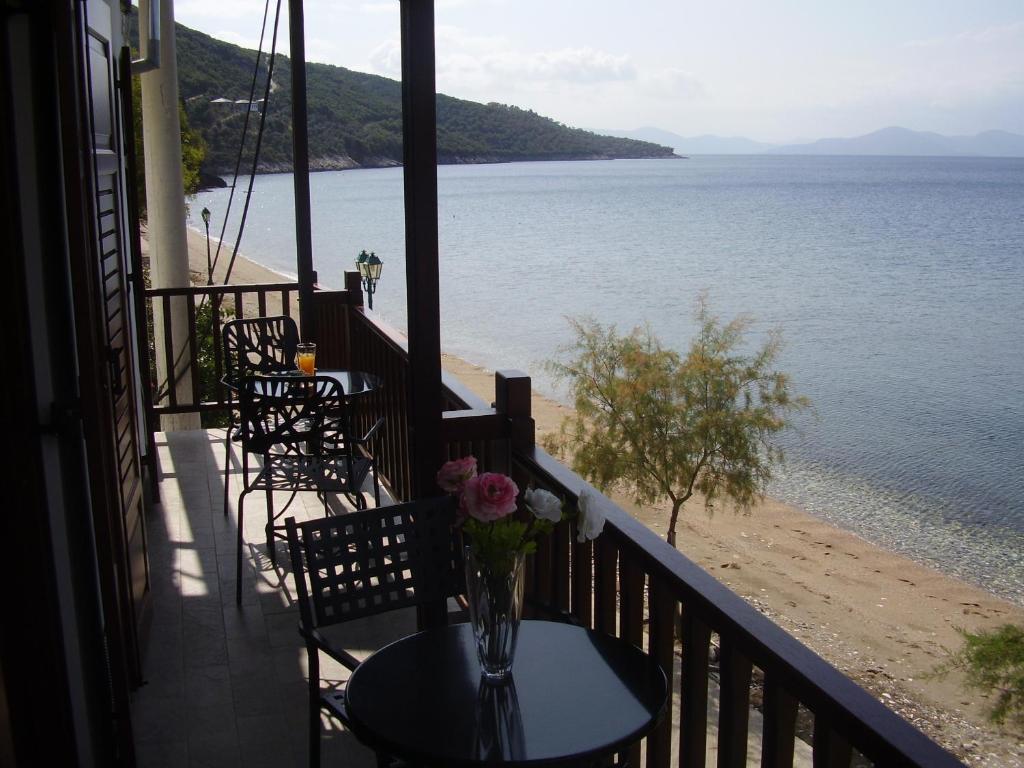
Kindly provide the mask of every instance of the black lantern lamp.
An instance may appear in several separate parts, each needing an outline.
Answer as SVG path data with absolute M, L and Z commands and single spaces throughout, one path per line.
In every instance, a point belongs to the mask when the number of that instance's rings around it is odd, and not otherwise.
M 356 264 L 361 278 L 362 286 L 368 297 L 368 306 L 371 311 L 373 308 L 373 295 L 382 272 L 382 260 L 372 252 L 368 254 L 364 249 L 356 259 Z
M 209 229 L 211 214 L 210 210 L 205 206 L 200 213 L 205 226 L 206 232 L 207 259 L 208 275 L 208 285 L 213 285 L 213 280 L 210 242 Z

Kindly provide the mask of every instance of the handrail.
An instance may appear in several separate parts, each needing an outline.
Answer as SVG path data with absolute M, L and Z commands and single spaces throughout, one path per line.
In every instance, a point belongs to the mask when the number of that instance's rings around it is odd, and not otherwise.
M 188 396 L 184 396 L 168 381 L 157 382 L 151 378 L 152 371 L 143 371 L 143 381 L 149 381 L 154 393 L 148 408 L 148 422 L 155 425 L 160 415 L 195 413 L 207 414 L 227 410 L 230 401 L 219 384 L 224 373 L 221 344 L 222 311 L 227 310 L 237 318 L 246 316 L 246 303 L 256 304 L 250 314 L 292 314 L 298 290 L 297 282 L 282 281 L 273 283 L 240 284 L 147 288 L 142 295 L 147 307 L 154 310 L 159 306 L 160 312 L 152 312 L 152 337 L 148 335 L 145 325 L 147 312 L 139 316 L 140 336 L 148 338 L 154 349 L 153 360 L 161 361 L 164 371 L 175 372 L 170 376 L 179 376 L 191 370 L 192 388 Z M 183 301 L 187 321 L 187 339 L 176 339 L 169 319 Z M 199 307 L 212 302 L 209 328 L 198 328 Z M 214 369 L 205 373 L 205 388 L 201 379 L 200 356 L 210 354 L 205 363 Z M 199 337 L 209 334 L 209 346 L 205 351 L 200 348 Z
M 221 294 L 228 295 L 254 293 L 270 293 L 297 290 L 298 282 L 288 282 L 202 286 L 198 285 L 177 287 L 149 288 L 145 290 L 145 297 L 213 295 Z
M 589 490 L 608 515 L 604 533 L 595 543 L 573 543 L 568 525 L 561 523 L 530 560 L 526 581 L 532 604 L 645 647 L 671 673 L 680 664 L 681 723 L 671 723 L 672 713 L 647 740 L 647 767 L 664 768 L 670 764 L 673 741 L 678 745 L 679 766 L 704 766 L 707 735 L 709 642 L 714 632 L 720 637 L 720 699 L 717 744 L 720 766 L 745 766 L 752 667 L 759 667 L 765 674 L 762 765 L 787 766 L 793 763 L 798 705 L 803 705 L 814 715 L 814 765 L 848 766 L 854 749 L 879 765 L 959 766 L 959 761 L 733 592 L 534 443 L 528 377 L 512 373 L 496 374 L 496 404 L 488 404 L 450 374 L 444 374 L 443 404 L 450 457 L 474 453 L 483 468 L 511 472 L 523 488 L 528 482 L 551 490 L 575 507 L 583 490 Z M 367 397 L 366 420 L 384 417 L 378 462 L 383 479 L 399 501 L 409 497 L 409 434 L 407 421 L 408 349 L 404 337 L 363 309 L 354 294 L 324 296 L 345 326 L 331 337 L 330 347 L 350 367 L 382 375 L 386 386 Z M 146 291 L 146 299 L 166 303 L 176 296 L 233 295 L 238 304 L 246 294 L 297 290 L 294 282 L 268 285 L 177 288 Z M 631 765 L 640 763 L 639 744 L 626 755 Z
M 574 506 L 585 488 L 599 498 L 608 517 L 603 535 L 611 538 L 622 556 L 653 580 L 665 584 L 684 612 L 694 616 L 729 642 L 753 664 L 778 678 L 788 693 L 825 721 L 852 746 L 879 765 L 960 766 L 960 761 L 884 705 L 857 684 L 763 615 L 723 584 L 542 449 L 537 447 L 514 453 L 513 462 L 542 486 L 561 494 Z
M 402 333 L 366 310 L 361 306 L 352 306 L 352 312 L 367 329 L 389 346 L 392 351 L 408 360 L 408 341 Z M 491 404 L 487 403 L 464 384 L 452 373 L 442 370 L 442 386 L 445 397 L 453 405 L 457 405 L 462 409 L 476 410 L 490 408 Z
M 519 480 L 552 490 L 573 506 L 586 488 L 609 515 L 604 534 L 593 544 L 572 543 L 568 524 L 560 524 L 528 564 L 527 583 L 532 605 L 645 646 L 670 672 L 679 663 L 683 680 L 676 692 L 681 701 L 682 721 L 673 725 L 671 714 L 647 740 L 647 767 L 664 768 L 671 763 L 672 745 L 675 741 L 681 766 L 703 766 L 706 760 L 709 643 L 714 632 L 721 641 L 718 746 L 720 766 L 745 766 L 752 667 L 764 671 L 762 766 L 793 765 L 798 706 L 802 704 L 814 715 L 814 765 L 849 766 L 853 749 L 879 765 L 905 765 L 940 768 L 961 765 L 954 757 L 795 639 L 577 475 L 534 444 L 527 378 L 497 374 L 496 404 L 488 404 L 451 375 L 445 374 L 443 405 L 450 457 L 474 453 L 482 467 L 511 472 Z M 386 376 L 387 382 L 378 405 L 389 419 L 383 441 L 385 471 L 399 498 L 404 498 L 408 435 L 404 414 L 409 352 L 404 337 L 355 303 L 350 308 L 350 346 L 356 365 Z M 640 764 L 639 744 L 626 755 L 629 764 Z M 682 641 L 682 660 L 674 659 Z
M 384 377 L 385 387 L 365 400 L 366 409 L 358 418 L 371 419 L 383 416 L 386 420 L 382 438 L 383 448 L 378 464 L 385 485 L 396 499 L 409 500 L 411 491 L 408 459 L 409 431 L 407 420 L 407 374 L 409 363 L 408 342 L 400 332 L 383 322 L 356 302 L 349 306 L 349 366 L 371 372 Z M 493 446 L 494 439 L 504 440 L 507 436 L 507 423 L 490 404 L 485 402 L 449 373 L 442 372 L 442 407 L 445 414 L 443 422 L 451 455 L 474 453 L 485 467 L 507 459 L 507 451 L 503 454 Z

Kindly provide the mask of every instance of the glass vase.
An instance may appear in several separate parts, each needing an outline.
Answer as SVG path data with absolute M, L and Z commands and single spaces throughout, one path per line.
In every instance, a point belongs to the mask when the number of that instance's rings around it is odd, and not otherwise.
M 523 595 L 523 553 L 515 553 L 501 558 L 499 563 L 490 563 L 482 560 L 471 545 L 465 548 L 466 585 L 470 619 L 479 658 L 483 679 L 491 683 L 502 683 L 510 678 L 522 609 Z

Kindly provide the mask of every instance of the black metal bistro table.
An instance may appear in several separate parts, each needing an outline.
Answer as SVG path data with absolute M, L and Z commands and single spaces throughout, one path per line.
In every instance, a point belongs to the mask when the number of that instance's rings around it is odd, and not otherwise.
M 511 678 L 504 686 L 482 682 L 470 625 L 459 624 L 421 632 L 386 646 L 361 663 L 346 685 L 347 708 L 355 735 L 372 748 L 422 766 L 486 766 L 589 765 L 641 739 L 657 725 L 666 709 L 668 687 L 665 674 L 654 659 L 623 640 L 566 624 L 525 620 L 521 625 Z
M 339 383 L 346 398 L 367 394 L 380 389 L 383 383 L 383 379 L 375 374 L 359 371 L 323 369 L 317 369 L 314 375 L 332 378 Z M 275 383 L 305 376 L 302 372 L 295 370 L 291 370 L 284 372 L 276 372 L 256 375 L 249 379 L 249 384 L 257 394 L 265 396 L 273 396 Z

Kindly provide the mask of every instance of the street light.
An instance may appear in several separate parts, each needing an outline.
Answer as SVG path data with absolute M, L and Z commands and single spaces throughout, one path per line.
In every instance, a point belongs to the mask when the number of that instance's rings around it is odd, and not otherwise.
M 355 260 L 361 279 L 363 290 L 367 293 L 369 310 L 373 310 L 373 295 L 382 272 L 382 260 L 372 252 L 368 254 L 364 249 Z
M 201 214 L 206 230 L 207 261 L 208 273 L 208 285 L 213 285 L 213 269 L 212 267 L 209 228 L 211 213 L 208 208 L 204 207 L 202 210 Z

